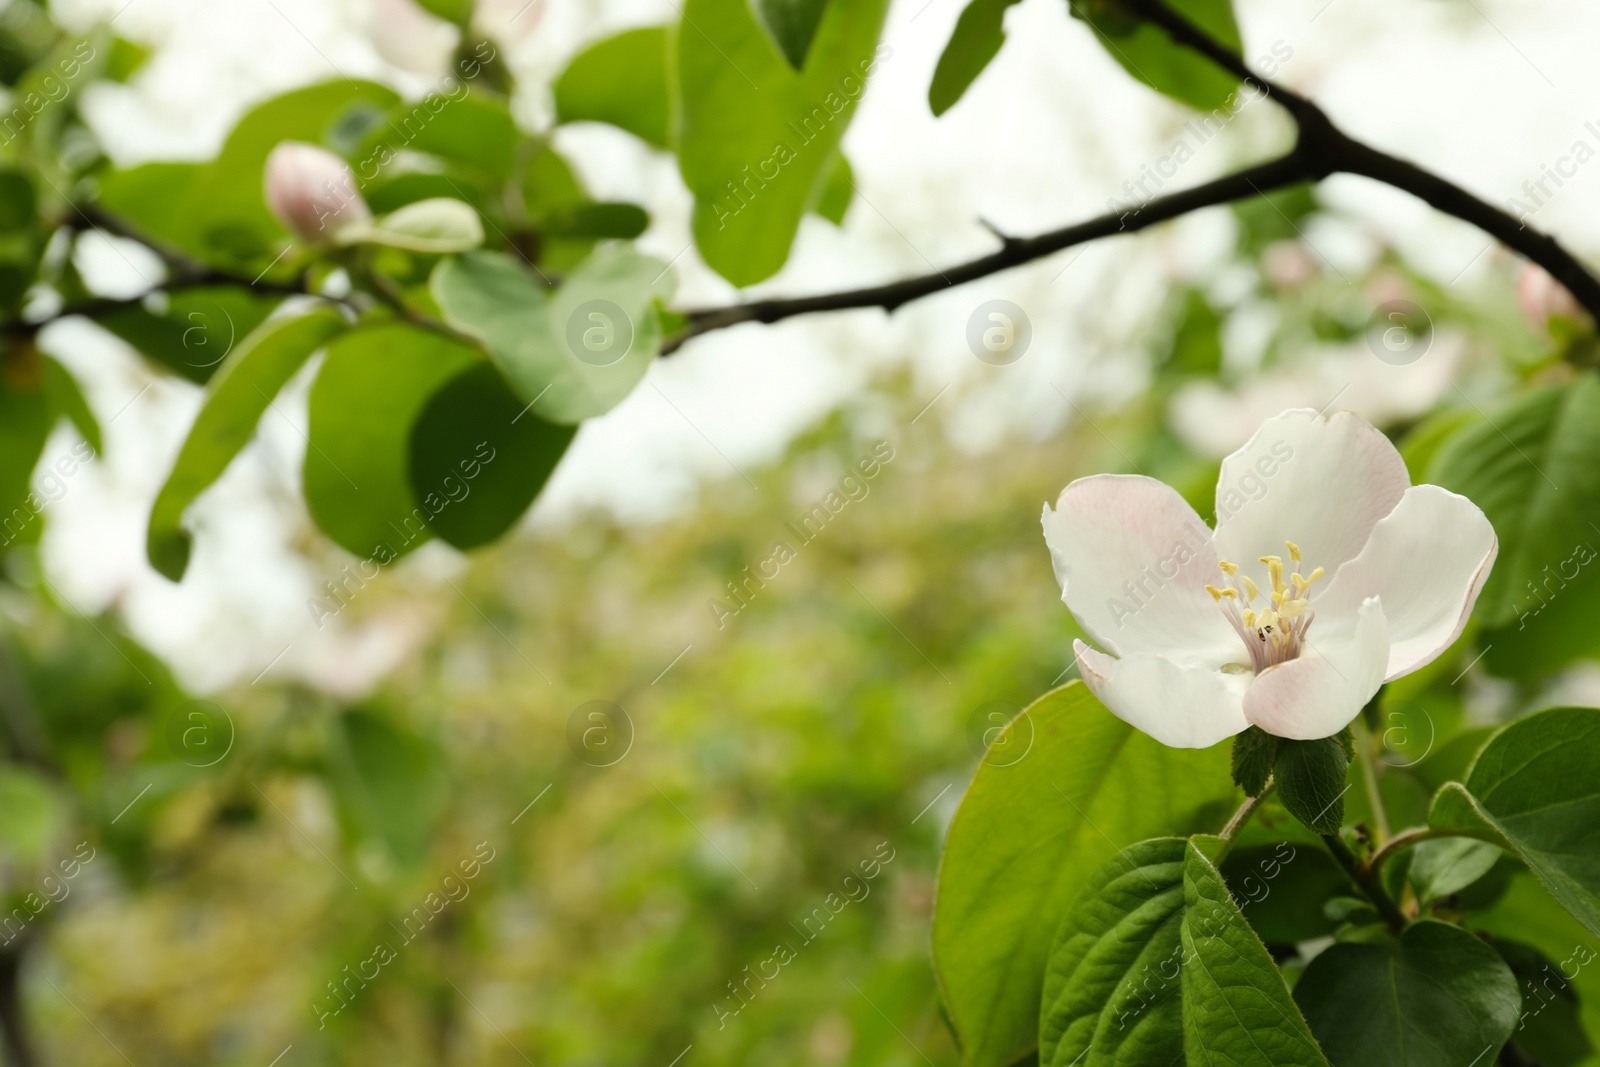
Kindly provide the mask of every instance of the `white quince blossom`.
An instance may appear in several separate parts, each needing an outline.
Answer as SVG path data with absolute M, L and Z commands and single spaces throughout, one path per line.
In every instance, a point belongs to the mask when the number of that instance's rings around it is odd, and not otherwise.
M 1387 437 L 1354 414 L 1297 409 L 1267 420 L 1250 440 L 1221 463 L 1213 532 L 1173 488 L 1146 476 L 1098 475 L 1073 481 L 1041 518 L 1064 601 L 1088 635 L 1107 652 L 1074 642 L 1084 683 L 1114 714 L 1168 746 L 1206 748 L 1253 725 L 1280 737 L 1307 740 L 1335 735 L 1353 720 L 1382 684 L 1434 661 L 1459 636 L 1496 555 L 1498 539 L 1483 512 L 1466 498 L 1434 485 L 1412 486 L 1404 462 Z

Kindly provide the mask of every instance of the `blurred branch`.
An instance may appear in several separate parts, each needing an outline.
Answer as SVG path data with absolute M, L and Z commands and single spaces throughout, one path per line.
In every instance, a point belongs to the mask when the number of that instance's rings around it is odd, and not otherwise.
M 800 298 L 766 300 L 686 312 L 688 324 L 663 344 L 663 356 L 703 333 L 749 322 L 773 323 L 794 316 L 829 311 L 876 307 L 892 312 L 902 304 L 1015 267 L 1092 240 L 1136 231 L 1199 209 L 1240 200 L 1304 181 L 1319 181 L 1337 172 L 1372 178 L 1418 197 L 1436 209 L 1472 224 L 1547 270 L 1600 322 L 1600 280 L 1552 237 L 1532 228 L 1448 180 L 1349 137 L 1314 102 L 1252 71 L 1238 54 L 1225 47 L 1160 0 L 1124 0 L 1134 11 L 1166 31 L 1175 42 L 1196 52 L 1284 107 L 1297 125 L 1296 145 L 1286 156 L 1204 184 L 1193 189 L 1152 199 L 1129 211 L 1110 214 L 1030 238 L 1003 237 L 1000 251 L 944 270 L 890 284 Z
M 13 1067 L 35 1067 L 39 1063 L 26 1029 L 21 996 L 21 972 L 27 948 L 32 941 L 32 933 L 24 933 L 14 946 L 0 950 L 0 1046 L 5 1049 L 6 1063 Z

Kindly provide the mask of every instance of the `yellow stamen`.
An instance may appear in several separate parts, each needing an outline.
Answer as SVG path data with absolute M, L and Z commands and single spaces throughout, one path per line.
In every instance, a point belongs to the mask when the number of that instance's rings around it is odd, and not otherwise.
M 1215 600 L 1219 602 L 1224 598 L 1233 598 L 1238 596 L 1237 591 L 1233 589 L 1219 589 L 1214 586 L 1208 584 L 1204 587 L 1212 595 Z
M 1267 565 L 1272 584 L 1274 594 L 1284 591 L 1285 587 L 1283 581 L 1283 562 L 1281 558 L 1276 556 L 1262 556 L 1259 561 Z
M 1300 548 L 1294 541 L 1286 541 L 1285 543 L 1292 561 L 1296 563 L 1302 562 L 1303 558 Z
M 1256 585 L 1248 576 L 1240 575 L 1238 580 L 1244 585 L 1246 602 L 1252 602 L 1259 595 L 1259 591 Z
M 1219 567 L 1222 571 L 1230 576 L 1234 576 L 1239 573 L 1239 569 L 1238 565 L 1225 561 L 1219 561 Z

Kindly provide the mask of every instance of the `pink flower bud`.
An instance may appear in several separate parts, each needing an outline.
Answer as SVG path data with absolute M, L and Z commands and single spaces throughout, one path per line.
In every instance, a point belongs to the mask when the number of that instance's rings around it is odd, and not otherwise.
M 1582 321 L 1587 320 L 1587 314 L 1569 291 L 1540 266 L 1529 261 L 1524 266 L 1517 282 L 1516 295 L 1519 308 L 1530 325 L 1539 330 L 1547 329 L 1549 320 L 1557 317 Z
M 300 142 L 282 142 L 273 149 L 267 161 L 265 183 L 266 200 L 274 215 L 307 243 L 323 243 L 331 240 L 338 231 L 354 224 L 370 224 L 373 215 L 357 188 L 355 176 L 343 159 L 321 148 Z

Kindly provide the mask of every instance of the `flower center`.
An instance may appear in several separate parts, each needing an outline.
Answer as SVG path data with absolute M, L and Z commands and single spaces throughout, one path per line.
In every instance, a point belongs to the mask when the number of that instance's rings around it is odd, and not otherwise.
M 1282 557 L 1265 555 L 1258 560 L 1267 567 L 1271 585 L 1267 605 L 1258 611 L 1254 604 L 1261 593 L 1256 584 L 1233 563 L 1221 561 L 1218 566 L 1229 577 L 1225 587 L 1205 586 L 1246 645 L 1254 672 L 1259 673 L 1270 667 L 1293 660 L 1299 656 L 1314 615 L 1309 602 L 1309 588 L 1325 571 L 1319 566 L 1307 575 L 1301 574 L 1302 554 L 1298 545 L 1291 541 L 1285 541 L 1294 570 L 1286 575 Z

